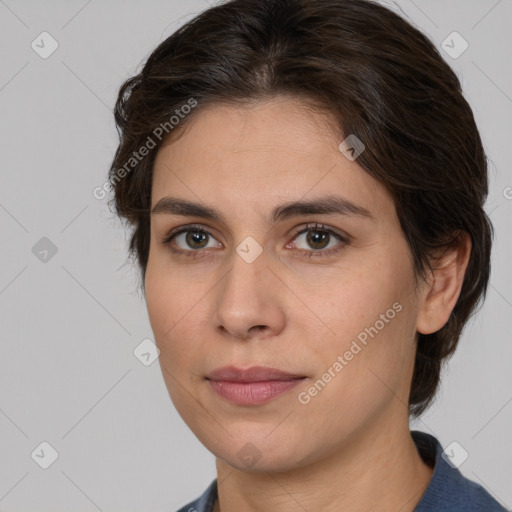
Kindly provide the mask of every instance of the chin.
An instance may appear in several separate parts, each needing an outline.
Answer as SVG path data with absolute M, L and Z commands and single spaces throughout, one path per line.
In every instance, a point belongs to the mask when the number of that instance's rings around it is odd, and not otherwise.
M 265 427 L 265 434 L 259 430 L 251 435 L 251 428 L 245 428 L 241 431 L 227 427 L 232 437 L 224 432 L 220 441 L 218 436 L 209 432 L 204 436 L 197 432 L 195 433 L 205 447 L 216 457 L 232 467 L 240 471 L 253 473 L 266 472 L 285 472 L 301 466 L 306 458 L 309 458 L 309 454 L 301 452 L 300 447 L 304 448 L 303 444 L 292 435 L 284 429 L 277 436 L 275 431 L 271 438 L 267 434 L 273 430 Z

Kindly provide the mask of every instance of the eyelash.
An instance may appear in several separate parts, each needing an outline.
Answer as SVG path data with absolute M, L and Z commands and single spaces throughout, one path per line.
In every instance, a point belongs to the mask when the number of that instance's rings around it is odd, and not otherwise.
M 350 237 L 343 236 L 333 230 L 328 228 L 321 224 L 316 223 L 296 231 L 293 236 L 293 240 L 302 234 L 311 231 L 316 231 L 323 232 L 335 237 L 342 243 L 331 249 L 314 251 L 314 250 L 308 251 L 303 249 L 298 251 L 307 253 L 301 256 L 306 258 L 317 257 L 324 257 L 333 255 L 341 251 L 346 244 L 350 243 Z M 171 243 L 174 238 L 183 233 L 194 232 L 206 233 L 210 236 L 212 235 L 200 225 L 194 224 L 179 229 L 176 231 L 172 231 L 160 242 L 165 245 L 168 245 L 171 252 L 189 257 L 195 258 L 195 259 L 204 257 L 204 249 L 194 250 L 183 250 L 172 247 Z

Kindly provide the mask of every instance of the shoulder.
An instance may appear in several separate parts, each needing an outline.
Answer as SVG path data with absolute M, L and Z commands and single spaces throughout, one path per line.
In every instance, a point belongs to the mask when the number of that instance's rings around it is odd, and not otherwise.
M 425 461 L 430 461 L 434 468 L 434 472 L 430 483 L 415 511 L 418 512 L 508 512 L 483 486 L 465 477 L 451 460 L 454 455 L 452 449 L 450 453 L 445 453 L 439 441 L 434 437 L 423 432 L 413 431 L 412 436 L 420 454 Z
M 203 493 L 200 497 L 181 508 L 176 512 L 212 512 L 214 503 L 217 498 L 217 480 L 215 479 L 208 487 Z
M 466 490 L 468 498 L 468 506 L 467 510 L 470 512 L 478 512 L 482 511 L 489 512 L 509 512 L 502 505 L 491 496 L 489 492 L 480 485 L 475 482 L 465 478 Z

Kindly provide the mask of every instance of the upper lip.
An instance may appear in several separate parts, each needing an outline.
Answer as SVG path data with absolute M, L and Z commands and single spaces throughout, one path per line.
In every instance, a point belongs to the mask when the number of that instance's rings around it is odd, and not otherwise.
M 301 375 L 289 373 L 275 368 L 256 366 L 245 369 L 238 368 L 233 366 L 225 366 L 217 369 L 208 374 L 207 379 L 211 380 L 240 382 L 253 382 L 273 380 L 289 380 L 301 378 L 305 377 Z

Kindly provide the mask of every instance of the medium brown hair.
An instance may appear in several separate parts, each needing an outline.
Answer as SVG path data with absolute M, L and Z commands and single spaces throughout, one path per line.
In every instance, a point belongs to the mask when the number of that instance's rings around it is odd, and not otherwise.
M 438 387 L 443 361 L 454 352 L 465 324 L 485 297 L 489 279 L 493 227 L 483 208 L 488 192 L 487 161 L 471 108 L 463 96 L 458 78 L 429 39 L 398 14 L 370 0 L 231 0 L 202 12 L 161 43 L 148 58 L 141 72 L 127 80 L 120 89 L 114 113 L 121 140 L 109 173 L 116 213 L 133 228 L 129 248 L 139 265 L 144 284 L 149 251 L 151 192 L 154 158 L 161 144 L 158 127 L 165 127 L 165 133 L 173 133 L 170 118 L 179 114 L 179 130 L 207 104 L 226 103 L 235 104 L 289 94 L 327 108 L 345 135 L 355 134 L 367 147 L 356 161 L 363 169 L 385 186 L 392 196 L 403 232 L 409 244 L 416 277 L 426 278 L 432 270 L 433 254 L 439 250 L 452 248 L 463 231 L 471 236 L 472 248 L 460 295 L 448 321 L 439 331 L 426 335 L 418 333 L 416 356 L 409 403 L 410 413 L 417 416 L 431 403 Z M 151 139 L 155 147 L 143 158 L 130 160 Z M 193 100 L 197 105 L 187 116 L 182 109 Z

